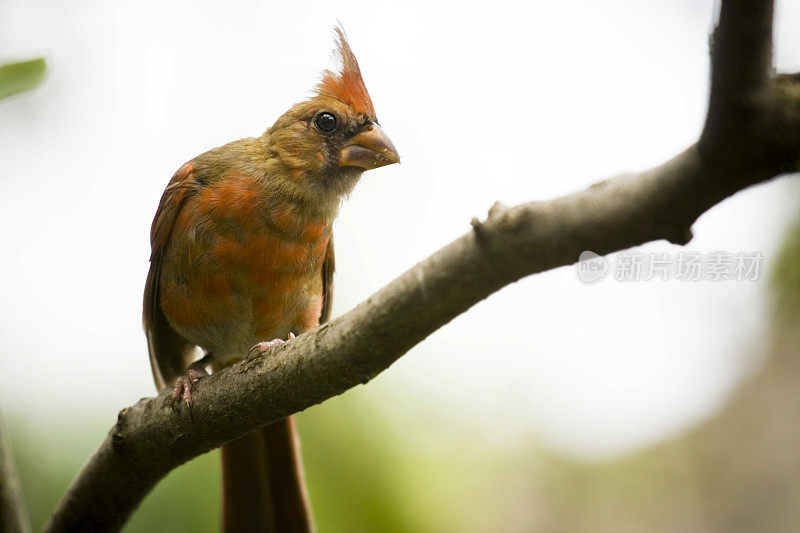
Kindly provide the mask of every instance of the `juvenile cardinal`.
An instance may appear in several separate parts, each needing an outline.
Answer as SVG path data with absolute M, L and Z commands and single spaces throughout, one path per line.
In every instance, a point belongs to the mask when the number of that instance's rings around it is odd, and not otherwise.
M 213 371 L 242 359 L 251 350 L 264 351 L 327 320 L 330 314 L 334 257 L 331 226 L 343 197 L 352 191 L 363 171 L 399 162 L 398 152 L 380 127 L 355 57 L 341 28 L 336 29 L 337 54 L 341 62 L 340 72 L 325 71 L 312 97 L 290 108 L 260 137 L 241 139 L 199 155 L 179 168 L 164 191 L 152 225 L 150 268 L 145 287 L 143 320 L 156 387 L 175 384 L 173 397 L 192 404 L 192 383 L 205 374 L 208 365 Z M 291 416 L 222 446 L 223 486 L 222 526 L 225 531 L 308 531 L 312 526 L 301 473 L 295 428 Z M 206 355 L 193 362 L 198 346 Z

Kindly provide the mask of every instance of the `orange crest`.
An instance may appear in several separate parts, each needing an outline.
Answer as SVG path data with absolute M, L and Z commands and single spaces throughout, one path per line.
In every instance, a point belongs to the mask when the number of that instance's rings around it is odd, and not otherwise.
M 339 25 L 335 29 L 337 35 L 336 42 L 337 46 L 336 55 L 341 64 L 341 69 L 338 74 L 328 70 L 324 71 L 323 76 L 316 89 L 318 94 L 335 98 L 349 105 L 357 112 L 364 113 L 374 117 L 375 113 L 373 105 L 363 80 L 357 60 L 350 47 L 343 29 Z

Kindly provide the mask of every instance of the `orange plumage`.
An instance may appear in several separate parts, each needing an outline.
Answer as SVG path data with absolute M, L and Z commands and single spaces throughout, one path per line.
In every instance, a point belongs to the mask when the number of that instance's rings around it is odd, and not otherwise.
M 253 345 L 305 332 L 327 319 L 330 309 L 334 260 L 331 226 L 342 198 L 351 191 L 363 171 L 399 161 L 396 150 L 379 126 L 356 60 L 342 30 L 337 28 L 337 48 L 342 68 L 337 74 L 326 70 L 314 96 L 288 110 L 260 137 L 241 139 L 199 155 L 178 169 L 164 192 L 151 229 L 152 253 L 144 300 L 144 321 L 154 378 L 158 387 L 177 381 L 176 395 L 183 393 L 189 403 L 192 379 L 198 375 L 198 363 L 191 364 L 197 346 L 206 352 L 201 364 L 217 369 L 242 358 Z M 273 425 L 223 449 L 223 465 L 227 465 L 224 522 L 226 530 L 310 528 L 293 446 L 285 446 L 292 427 L 290 421 Z M 267 477 L 267 470 L 287 473 L 283 490 Z M 264 469 L 265 453 L 273 465 Z M 264 509 L 253 509 L 253 502 L 259 502 Z M 237 486 L 236 477 L 249 478 Z M 232 471 L 248 473 L 231 476 Z
M 349 105 L 354 111 L 374 116 L 375 112 L 372 102 L 362 78 L 358 63 L 341 28 L 336 28 L 338 56 L 342 64 L 340 72 L 336 73 L 326 70 L 317 88 L 319 94 L 332 97 Z

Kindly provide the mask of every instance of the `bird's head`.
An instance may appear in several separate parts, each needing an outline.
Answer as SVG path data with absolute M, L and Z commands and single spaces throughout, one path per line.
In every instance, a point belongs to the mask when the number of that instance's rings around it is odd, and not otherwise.
M 336 201 L 350 193 L 364 171 L 399 162 L 398 152 L 378 123 L 373 105 L 361 75 L 358 63 L 341 28 L 336 27 L 336 54 L 341 64 L 339 72 L 325 71 L 311 98 L 294 106 L 280 117 L 265 134 L 271 149 L 285 169 L 291 188 L 319 202 Z

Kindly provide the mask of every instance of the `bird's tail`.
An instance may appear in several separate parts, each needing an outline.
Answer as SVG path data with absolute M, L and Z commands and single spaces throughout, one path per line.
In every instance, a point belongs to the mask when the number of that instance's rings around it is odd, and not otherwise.
M 309 532 L 313 530 L 308 500 L 304 486 L 299 451 L 299 441 L 293 417 L 288 417 L 226 444 L 221 447 L 222 471 L 222 531 L 229 533 L 264 531 L 281 533 L 288 532 Z

